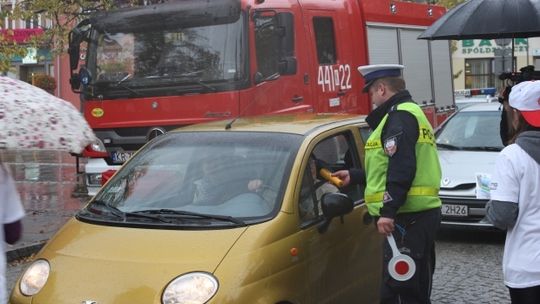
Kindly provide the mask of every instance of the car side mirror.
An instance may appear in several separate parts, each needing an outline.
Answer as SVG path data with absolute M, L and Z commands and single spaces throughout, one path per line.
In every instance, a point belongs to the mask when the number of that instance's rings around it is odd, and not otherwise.
M 327 193 L 322 196 L 321 200 L 321 204 L 322 212 L 324 217 L 324 221 L 319 225 L 318 229 L 320 233 L 324 233 L 328 228 L 333 218 L 337 217 L 341 217 L 346 214 L 351 212 L 353 210 L 354 204 L 353 200 L 345 194 L 341 193 Z
M 254 83 L 257 84 L 258 84 L 264 81 L 264 77 L 261 72 L 256 72 L 254 75 Z

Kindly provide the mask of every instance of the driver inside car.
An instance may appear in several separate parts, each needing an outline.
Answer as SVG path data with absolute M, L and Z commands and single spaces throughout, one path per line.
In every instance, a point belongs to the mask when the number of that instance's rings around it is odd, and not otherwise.
M 204 205 L 213 205 L 221 203 L 237 195 L 248 192 L 261 192 L 265 189 L 262 179 L 254 178 L 255 173 L 248 169 L 238 167 L 240 160 L 208 158 L 201 162 L 201 170 L 202 176 L 193 182 L 193 204 Z
M 311 187 L 306 187 L 306 183 L 303 181 L 301 199 L 299 206 L 299 210 L 301 218 L 315 218 L 322 214 L 321 204 L 321 200 L 324 194 L 329 193 L 334 193 L 339 192 L 339 189 L 331 183 L 319 177 L 318 171 L 321 169 L 318 166 L 318 161 L 312 154 L 310 156 L 306 170 L 309 170 L 310 178 L 304 173 L 304 178 L 312 181 Z M 313 193 L 316 201 L 316 206 L 313 205 Z

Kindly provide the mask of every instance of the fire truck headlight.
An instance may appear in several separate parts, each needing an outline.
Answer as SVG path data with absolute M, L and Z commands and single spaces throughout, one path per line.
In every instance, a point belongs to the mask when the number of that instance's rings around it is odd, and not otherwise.
M 214 276 L 208 273 L 200 272 L 194 272 L 179 276 L 168 284 L 163 293 L 162 298 L 162 304 L 183 303 L 205 303 L 214 296 L 218 289 L 218 281 Z
M 46 283 L 49 276 L 50 270 L 50 265 L 46 260 L 40 259 L 30 265 L 24 273 L 20 281 L 20 290 L 23 295 L 28 296 L 32 296 L 38 293 L 43 287 Z

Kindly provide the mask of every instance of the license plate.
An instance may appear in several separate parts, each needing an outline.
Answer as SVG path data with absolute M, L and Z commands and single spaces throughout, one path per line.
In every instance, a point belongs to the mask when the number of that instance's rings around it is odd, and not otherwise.
M 113 163 L 118 164 L 123 163 L 129 159 L 135 152 L 131 151 L 115 151 L 111 152 L 111 158 L 113 162 Z
M 443 204 L 441 210 L 442 215 L 451 216 L 457 216 L 464 217 L 468 216 L 468 209 L 466 205 Z

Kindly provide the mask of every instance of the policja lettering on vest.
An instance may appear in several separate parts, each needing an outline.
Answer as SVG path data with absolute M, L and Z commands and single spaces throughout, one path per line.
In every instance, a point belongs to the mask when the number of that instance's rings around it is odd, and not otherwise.
M 383 235 L 393 235 L 400 251 L 411 256 L 416 264 L 416 273 L 408 280 L 397 280 L 388 272 L 388 265 L 393 255 L 388 242 L 384 242 L 383 277 L 381 288 L 381 303 L 430 303 L 430 297 L 434 255 L 434 238 L 441 221 L 440 208 L 441 202 L 438 196 L 441 176 L 441 172 L 432 128 L 420 107 L 412 99 L 411 95 L 405 88 L 405 83 L 401 76 L 404 66 L 395 64 L 361 66 L 358 69 L 365 81 L 363 92 L 368 93 L 375 107 L 366 120 L 373 131 L 367 141 L 365 147 L 365 169 L 357 168 L 335 172 L 334 175 L 354 183 L 365 184 L 365 199 L 369 212 L 375 219 L 378 231 Z

